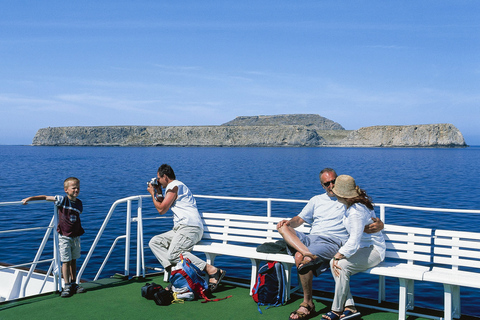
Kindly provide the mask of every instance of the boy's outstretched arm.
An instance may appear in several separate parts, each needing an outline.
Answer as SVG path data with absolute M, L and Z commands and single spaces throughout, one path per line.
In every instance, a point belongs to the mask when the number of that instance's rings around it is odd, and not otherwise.
M 39 196 L 34 196 L 23 199 L 22 200 L 22 204 L 25 205 L 30 201 L 46 200 L 47 201 L 55 201 L 55 197 L 54 196 L 38 195 Z

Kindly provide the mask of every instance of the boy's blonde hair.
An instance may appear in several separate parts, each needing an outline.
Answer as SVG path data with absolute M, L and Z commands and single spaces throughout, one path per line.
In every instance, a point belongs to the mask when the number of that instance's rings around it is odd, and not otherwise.
M 70 177 L 64 180 L 64 189 L 67 189 L 69 187 L 69 183 L 70 181 L 75 182 L 78 184 L 80 184 L 80 180 L 78 178 L 74 177 Z

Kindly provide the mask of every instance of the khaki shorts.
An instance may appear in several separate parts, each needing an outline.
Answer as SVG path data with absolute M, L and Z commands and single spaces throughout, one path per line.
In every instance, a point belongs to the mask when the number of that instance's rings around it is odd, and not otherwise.
M 61 262 L 68 262 L 80 258 L 81 247 L 80 242 L 80 237 L 67 237 L 59 234 L 59 246 Z

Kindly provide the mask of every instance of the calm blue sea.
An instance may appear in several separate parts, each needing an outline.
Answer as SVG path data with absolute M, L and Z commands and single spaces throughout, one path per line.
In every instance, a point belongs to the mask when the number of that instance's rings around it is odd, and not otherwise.
M 299 199 L 307 200 L 313 196 L 323 192 L 318 179 L 319 171 L 325 167 L 335 168 L 339 174 L 349 174 L 373 197 L 373 202 L 461 209 L 479 209 L 480 187 L 480 146 L 460 149 L 296 148 L 140 147 L 56 147 L 0 146 L 0 202 L 18 201 L 27 196 L 43 194 L 50 195 L 63 194 L 63 179 L 74 175 L 81 180 L 80 198 L 85 206 L 82 221 L 86 233 L 82 238 L 82 257 L 79 261 L 79 268 L 114 200 L 133 195 L 146 194 L 146 182 L 156 175 L 159 164 L 168 163 L 173 167 L 179 180 L 187 184 L 194 194 Z M 461 230 L 480 231 L 480 216 L 460 214 L 422 213 L 409 214 L 391 212 L 386 222 L 406 225 Z M 54 208 L 49 204 L 32 204 L 26 206 L 0 207 L 0 230 L 48 225 Z M 32 260 L 44 232 L 35 232 L 21 238 L 0 234 L 0 262 L 18 263 Z M 235 202 L 227 204 L 216 201 L 196 199 L 201 211 L 217 211 L 241 213 L 263 214 L 266 206 Z M 416 283 L 416 305 L 442 309 L 444 287 L 428 283 Z M 103 238 L 107 241 L 94 253 L 92 266 L 98 268 L 98 259 L 106 254 L 113 239 L 125 231 L 125 217 L 121 214 L 113 218 Z M 366 275 L 355 275 L 351 283 L 354 295 L 377 298 L 377 279 Z M 219 257 L 216 264 L 226 269 L 228 273 L 249 277 L 249 261 Z M 477 302 L 480 295 L 479 290 L 462 288 L 462 313 L 480 315 L 480 308 Z M 122 256 L 124 248 L 123 243 L 116 250 L 102 275 L 106 276 L 123 271 Z M 153 235 L 171 228 L 171 220 L 145 222 L 146 244 Z M 304 205 L 282 205 L 274 206 L 274 216 L 294 217 Z M 334 285 L 329 272 L 314 280 L 316 288 L 332 292 Z M 396 301 L 398 284 L 394 279 L 387 281 L 388 291 L 387 300 Z M 148 265 L 160 266 L 147 248 L 146 261 Z M 82 276 L 87 279 L 93 278 L 97 270 L 89 267 Z M 148 201 L 144 214 L 153 217 L 157 215 Z

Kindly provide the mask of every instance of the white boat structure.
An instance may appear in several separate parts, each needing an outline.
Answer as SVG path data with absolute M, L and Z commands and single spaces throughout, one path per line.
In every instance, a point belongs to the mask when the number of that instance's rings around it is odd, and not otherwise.
M 7 230 L 0 230 L 0 234 L 24 234 L 30 231 L 46 229 L 45 234 L 33 261 L 15 265 L 11 265 L 4 262 L 0 265 L 0 302 L 56 291 L 61 288 L 59 280 L 61 278 L 59 273 L 60 267 L 60 262 L 58 252 L 58 233 L 51 230 L 56 230 L 58 215 L 55 205 L 52 218 L 48 226 Z M 40 260 L 51 234 L 53 235 L 54 248 L 51 259 Z M 4 206 L 21 205 L 21 202 L 1 202 L 0 206 Z M 47 265 L 46 272 L 36 271 L 39 265 L 43 266 Z

